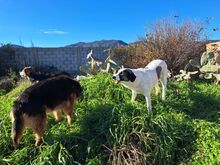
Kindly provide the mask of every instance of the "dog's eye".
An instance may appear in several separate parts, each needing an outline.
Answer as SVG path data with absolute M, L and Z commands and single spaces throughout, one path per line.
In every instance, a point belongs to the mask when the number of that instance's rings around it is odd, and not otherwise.
M 122 73 L 121 71 L 119 74 L 120 77 L 123 77 L 124 75 L 123 71 Z

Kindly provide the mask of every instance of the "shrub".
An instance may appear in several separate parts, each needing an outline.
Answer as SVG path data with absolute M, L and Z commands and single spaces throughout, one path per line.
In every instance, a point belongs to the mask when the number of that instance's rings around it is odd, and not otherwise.
M 14 85 L 14 81 L 8 78 L 6 78 L 0 81 L 0 89 L 6 91 L 6 92 L 11 90 L 12 89 Z
M 3 89 L 0 88 L 0 96 L 5 95 L 7 92 Z
M 171 19 L 163 19 L 154 23 L 153 27 L 146 33 L 146 37 L 139 40 L 136 44 L 130 45 L 127 47 L 123 47 L 115 48 L 114 53 L 116 58 L 121 58 L 125 65 L 133 68 L 142 67 L 146 66 L 148 63 L 154 59 L 160 58 L 166 61 L 169 67 L 172 72 L 176 73 L 185 66 L 189 59 L 197 57 L 205 50 L 205 42 L 204 29 L 204 24 L 194 21 L 190 21 L 179 24 L 175 20 Z
M 1 91 L 0 94 L 3 90 L 3 94 L 4 92 L 6 93 L 13 89 L 16 86 L 19 79 L 19 78 L 15 71 L 11 68 L 9 70 L 8 69 L 6 73 L 7 75 L 8 76 L 0 77 L 0 89 Z
M 218 52 L 207 51 L 202 54 L 200 59 L 191 59 L 187 65 L 186 64 L 185 70 L 180 70 L 181 74 L 174 76 L 178 79 L 176 80 L 189 80 L 191 79 L 191 75 L 199 75 L 198 77 L 202 79 L 212 80 L 216 80 L 216 84 L 218 84 L 220 81 L 220 53 Z M 194 72 L 190 72 L 191 69 L 196 70 L 198 70 Z M 198 73 L 200 74 L 197 74 Z
M 6 60 L 11 59 L 9 60 L 13 59 L 14 54 L 15 56 L 15 51 L 13 47 L 9 44 L 4 44 L 6 45 L 2 45 L 0 48 L 0 76 L 5 76 L 7 74 L 8 70 L 8 69 L 10 66 L 8 65 L 8 61 Z

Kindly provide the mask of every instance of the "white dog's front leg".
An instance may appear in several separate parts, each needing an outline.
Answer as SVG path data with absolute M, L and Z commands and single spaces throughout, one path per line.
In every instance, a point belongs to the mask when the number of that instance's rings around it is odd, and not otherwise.
M 165 100 L 166 90 L 165 92 L 166 88 L 163 87 L 162 98 L 163 102 Z
M 148 112 L 151 112 L 152 108 L 151 103 L 151 99 L 150 94 L 145 94 L 145 100 L 146 98 Z
M 160 94 L 160 89 L 159 82 L 155 85 L 156 96 L 158 96 L 159 92 Z
M 131 101 L 135 101 L 137 94 L 137 92 L 133 90 L 132 91 L 132 96 Z

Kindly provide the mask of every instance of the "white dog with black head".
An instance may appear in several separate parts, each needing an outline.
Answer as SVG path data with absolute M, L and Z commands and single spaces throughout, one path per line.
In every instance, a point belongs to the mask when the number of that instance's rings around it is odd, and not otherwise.
M 159 91 L 158 86 L 159 88 L 158 82 L 160 81 L 162 85 L 162 100 L 165 100 L 166 90 L 165 92 L 167 85 L 167 77 L 168 79 L 170 73 L 168 69 L 167 68 L 167 64 L 162 60 L 159 59 L 151 61 L 145 68 L 132 69 L 126 68 L 121 69 L 116 73 L 113 75 L 113 79 L 118 83 L 116 84 L 121 83 L 127 88 L 131 89 L 132 91 L 132 96 L 131 100 L 134 101 L 138 93 L 139 94 L 143 94 L 145 97 L 147 104 L 148 111 L 150 112 L 152 108 L 151 103 L 151 92 L 154 86 L 155 88 L 156 86 L 156 93 L 157 95 Z

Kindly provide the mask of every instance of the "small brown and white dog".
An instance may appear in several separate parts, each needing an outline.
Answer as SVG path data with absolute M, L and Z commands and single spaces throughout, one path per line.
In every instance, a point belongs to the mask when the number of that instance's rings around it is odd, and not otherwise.
M 28 88 L 15 100 L 13 105 L 11 114 L 12 124 L 12 137 L 13 143 L 15 148 L 17 148 L 20 140 L 23 134 L 25 127 L 30 127 L 35 134 L 36 141 L 34 145 L 39 146 L 45 130 L 46 126 L 47 113 L 52 111 L 57 121 L 61 119 L 61 113 L 60 109 L 63 108 L 68 120 L 68 124 L 72 124 L 72 113 L 73 105 L 77 98 L 81 95 L 82 91 L 81 85 L 76 81 L 67 76 L 56 76 L 39 82 L 33 85 Z
M 38 72 L 33 71 L 33 69 L 30 65 L 29 67 L 24 67 L 20 73 L 19 73 L 22 78 L 25 78 L 29 80 L 33 83 L 41 81 L 51 77 L 57 76 L 64 75 L 71 77 L 71 75 L 66 72 L 62 71 L 63 72 L 58 72 L 55 74 L 45 74 Z
M 115 83 L 120 83 L 120 82 L 127 88 L 131 89 L 132 91 L 132 96 L 131 100 L 134 101 L 138 93 L 139 94 L 143 94 L 145 97 L 147 104 L 147 106 L 149 113 L 152 109 L 151 102 L 151 92 L 154 86 L 155 88 L 156 86 L 156 91 L 157 95 L 159 91 L 158 88 L 158 81 L 160 81 L 161 82 L 163 91 L 162 92 L 162 100 L 165 100 L 165 95 L 166 95 L 165 91 L 167 86 L 167 77 L 168 79 L 170 73 L 165 62 L 165 61 L 159 59 L 151 61 L 145 68 L 132 69 L 126 68 L 121 68 L 118 72 L 113 75 L 113 79 L 117 82 Z

